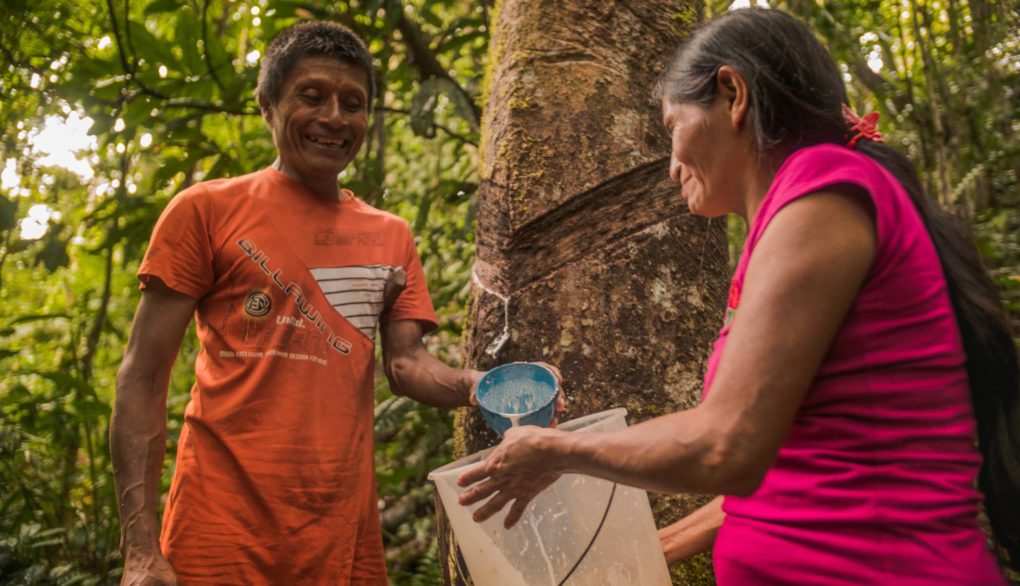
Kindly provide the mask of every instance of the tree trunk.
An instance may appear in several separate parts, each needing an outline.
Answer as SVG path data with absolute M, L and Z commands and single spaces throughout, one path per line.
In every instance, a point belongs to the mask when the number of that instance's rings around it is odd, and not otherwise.
M 476 240 L 477 249 L 466 344 L 468 363 L 483 370 L 505 362 L 543 360 L 561 367 L 568 400 L 564 420 L 614 407 L 627 407 L 631 423 L 696 405 L 700 393 L 705 359 L 722 320 L 728 271 L 725 220 L 708 221 L 692 216 L 668 175 L 669 140 L 652 90 L 660 70 L 690 26 L 701 18 L 701 3 L 688 0 L 502 0 L 494 10 L 486 109 L 483 124 Z M 475 410 L 463 410 L 456 418 L 455 449 L 458 458 L 496 443 L 496 438 Z M 704 503 L 708 496 L 652 496 L 652 504 L 659 527 L 674 521 Z M 676 570 L 677 583 L 712 584 L 710 561 L 705 557 Z M 443 558 L 449 562 L 456 556 L 442 536 Z M 457 567 L 446 568 L 456 584 Z

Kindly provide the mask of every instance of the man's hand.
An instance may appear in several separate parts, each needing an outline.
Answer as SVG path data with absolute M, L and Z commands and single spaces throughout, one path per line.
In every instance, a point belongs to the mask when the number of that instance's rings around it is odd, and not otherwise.
M 535 363 L 547 368 L 552 371 L 557 380 L 558 386 L 558 393 L 556 399 L 556 403 L 554 411 L 554 415 L 549 427 L 554 428 L 556 427 L 559 420 L 559 415 L 565 408 L 565 394 L 563 388 L 563 377 L 561 372 L 557 366 L 543 362 L 539 362 Z
M 130 555 L 125 561 L 124 569 L 121 580 L 121 586 L 178 586 L 178 581 L 176 575 L 171 566 L 164 556 L 159 551 L 146 554 Z

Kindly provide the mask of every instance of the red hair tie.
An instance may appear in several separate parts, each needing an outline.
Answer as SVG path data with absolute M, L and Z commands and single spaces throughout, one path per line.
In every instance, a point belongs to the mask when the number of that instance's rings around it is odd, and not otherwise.
M 847 104 L 842 104 L 842 112 L 850 131 L 857 131 L 847 144 L 848 147 L 853 148 L 860 139 L 863 138 L 877 142 L 883 142 L 881 133 L 877 129 L 877 124 L 879 117 L 879 113 L 875 111 L 869 113 L 862 117 L 858 116 Z

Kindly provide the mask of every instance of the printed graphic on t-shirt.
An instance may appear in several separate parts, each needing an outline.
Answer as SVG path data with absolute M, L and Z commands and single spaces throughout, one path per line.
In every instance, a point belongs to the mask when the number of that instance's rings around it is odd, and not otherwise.
M 297 303 L 297 310 L 321 333 L 325 335 L 327 345 L 343 355 L 349 355 L 352 344 L 338 334 L 323 320 L 321 312 L 307 297 L 296 282 L 289 281 L 287 274 L 273 262 L 269 254 L 250 239 L 240 239 L 236 243 L 283 294 L 293 296 Z M 249 292 L 245 305 L 245 313 L 250 322 L 253 318 L 260 323 L 262 319 L 268 317 L 272 309 L 272 298 L 263 291 Z M 267 331 L 266 336 L 270 335 Z
M 387 279 L 397 267 L 378 265 L 356 265 L 352 266 L 310 269 L 312 274 L 328 300 L 340 314 L 369 338 L 374 340 L 379 319 L 384 307 L 384 290 Z

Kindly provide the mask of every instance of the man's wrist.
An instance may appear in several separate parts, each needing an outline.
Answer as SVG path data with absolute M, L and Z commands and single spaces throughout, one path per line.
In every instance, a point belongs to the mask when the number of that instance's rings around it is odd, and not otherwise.
M 135 525 L 135 522 L 129 520 L 125 525 L 121 538 L 121 548 L 122 554 L 125 558 L 132 557 L 143 557 L 155 554 L 162 555 L 159 540 L 157 536 L 158 534 L 153 527 L 142 527 Z
M 480 371 L 472 369 L 464 369 L 461 371 L 460 390 L 459 388 L 463 406 L 470 406 L 472 393 L 476 384 L 482 377 L 484 373 Z
M 162 557 L 162 551 L 160 546 L 158 540 L 142 540 L 136 543 L 127 542 L 122 549 L 122 554 L 124 559 L 133 558 L 146 558 L 158 556 Z

